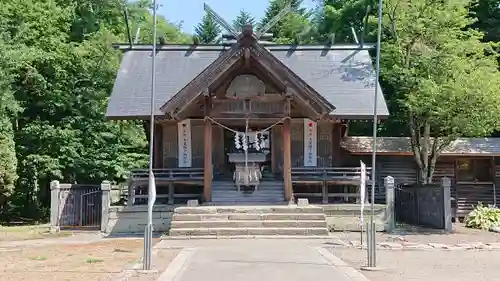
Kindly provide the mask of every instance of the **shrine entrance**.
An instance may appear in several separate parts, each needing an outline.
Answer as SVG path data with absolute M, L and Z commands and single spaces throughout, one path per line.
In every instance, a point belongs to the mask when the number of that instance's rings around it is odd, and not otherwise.
M 271 136 L 270 132 L 261 132 L 265 127 L 250 127 L 249 130 L 247 139 L 248 147 L 248 161 L 251 162 L 258 161 L 259 167 L 261 171 L 263 178 L 270 178 L 273 176 L 271 168 L 271 146 Z M 243 135 L 236 136 L 236 134 L 230 130 L 224 129 L 224 153 L 225 157 L 224 166 L 224 179 L 231 179 L 236 169 L 238 162 L 244 164 L 245 152 L 241 144 Z M 245 127 L 234 127 L 233 129 L 240 132 L 245 132 Z M 256 139 L 263 140 L 257 145 Z
M 232 179 L 239 191 L 242 187 L 247 188 L 249 187 L 258 190 L 259 185 L 264 178 L 269 179 L 275 179 L 272 173 L 271 140 L 271 131 L 276 125 L 281 125 L 286 118 L 274 122 L 273 124 L 266 126 L 262 119 L 255 119 L 261 122 L 250 123 L 251 117 L 246 118 L 230 125 L 229 123 L 224 124 L 209 117 L 210 122 L 222 128 L 223 132 L 224 161 L 223 166 L 217 172 L 219 179 Z M 243 120 L 245 125 L 241 126 Z

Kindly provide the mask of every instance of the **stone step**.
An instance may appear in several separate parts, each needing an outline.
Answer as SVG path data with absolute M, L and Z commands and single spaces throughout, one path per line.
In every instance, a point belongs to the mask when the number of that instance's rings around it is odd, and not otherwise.
M 223 202 L 230 203 L 228 202 L 233 202 L 246 203 L 244 202 L 251 203 L 259 202 L 262 203 L 266 203 L 267 201 L 268 205 L 270 205 L 274 203 L 283 202 L 285 202 L 282 197 L 273 197 L 275 198 L 270 197 L 260 198 L 261 197 L 251 198 L 237 198 L 226 197 L 222 198 L 212 198 L 212 202 L 217 203 Z
M 245 195 L 270 194 L 283 194 L 284 192 L 283 190 L 279 189 L 264 189 L 262 190 L 260 189 L 256 191 L 245 191 L 229 190 L 213 189 L 211 194 L 226 194 Z
M 230 202 L 237 203 L 243 203 L 247 202 L 247 206 L 248 204 L 261 203 L 267 203 L 267 205 L 271 205 L 275 203 L 285 202 L 282 197 L 271 198 L 267 197 L 265 198 L 220 198 L 216 199 L 212 198 L 212 202 L 215 203 L 232 203 Z M 262 206 L 262 204 L 259 205 Z
M 323 220 L 327 219 L 324 213 L 314 213 L 292 214 L 269 214 L 247 213 L 237 213 L 215 214 L 183 214 L 175 213 L 172 218 L 172 221 L 226 221 L 247 220 L 245 221 L 254 220 L 273 220 L 271 221 L 282 220 L 288 221 L 295 220 L 304 220 L 308 221 Z
M 202 220 L 200 221 L 172 221 L 171 226 L 173 228 L 242 228 L 264 228 L 268 227 L 275 228 L 316 228 L 327 227 L 326 220 Z
M 283 188 L 285 187 L 281 186 L 259 186 L 257 189 L 257 191 L 264 190 L 284 190 Z M 237 187 L 235 186 L 212 186 L 212 190 L 230 190 L 237 191 Z M 244 190 L 245 190 L 245 188 L 243 186 L 239 189 Z M 254 190 L 253 187 L 249 190 Z
M 260 235 L 328 235 L 328 231 L 326 227 L 310 228 L 273 228 L 268 228 L 172 228 L 170 231 L 170 236 L 210 236 L 208 235 L 219 236 Z
M 265 199 L 272 200 L 279 199 L 280 201 L 284 201 L 284 197 L 282 194 L 256 195 L 235 195 L 228 194 L 224 195 L 212 195 L 212 200 L 224 199 L 235 200 L 260 200 L 267 200 Z
M 208 206 L 186 207 L 179 207 L 175 209 L 175 214 L 228 214 L 233 213 L 268 214 L 296 214 L 309 213 L 324 214 L 322 207 L 310 206 L 305 206 L 289 205 L 287 206 Z

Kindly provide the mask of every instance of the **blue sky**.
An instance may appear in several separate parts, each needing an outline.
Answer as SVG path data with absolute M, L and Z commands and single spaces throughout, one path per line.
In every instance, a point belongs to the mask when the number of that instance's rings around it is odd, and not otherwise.
M 206 3 L 222 17 L 230 23 L 234 19 L 241 9 L 245 10 L 254 16 L 258 21 L 262 18 L 269 1 L 270 0 L 251 0 L 249 1 L 239 0 L 162 0 L 157 0 L 157 4 L 161 6 L 159 9 L 159 14 L 163 15 L 170 21 L 176 23 L 183 22 L 183 31 L 190 33 L 193 33 L 195 27 L 200 21 L 204 14 L 203 3 Z M 314 0 L 304 0 L 303 7 L 310 8 L 315 7 Z

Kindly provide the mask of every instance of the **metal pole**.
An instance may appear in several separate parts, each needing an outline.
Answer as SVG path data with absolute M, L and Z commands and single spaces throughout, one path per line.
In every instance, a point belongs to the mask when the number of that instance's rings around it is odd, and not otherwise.
M 379 89 L 380 65 L 380 48 L 381 40 L 382 18 L 382 0 L 378 0 L 378 27 L 377 34 L 376 57 L 376 64 L 375 68 L 376 73 L 375 80 L 374 108 L 373 119 L 373 138 L 372 161 L 372 174 L 371 205 L 370 228 L 372 238 L 370 243 L 372 256 L 370 259 L 372 264 L 369 266 L 376 267 L 376 254 L 375 247 L 376 241 L 374 233 L 376 229 L 375 229 L 374 225 L 375 221 L 374 217 L 375 215 L 375 203 L 374 205 L 375 197 L 376 175 L 376 152 L 377 138 L 378 116 L 378 101 Z
M 155 115 L 155 102 L 156 62 L 156 22 L 157 18 L 156 13 L 157 6 L 156 5 L 156 0 L 153 0 L 153 22 L 152 33 L 153 37 L 152 64 L 151 88 L 150 107 L 150 126 L 149 149 L 149 175 L 152 175 L 153 167 L 154 139 Z M 152 234 L 153 230 L 152 221 L 152 205 L 154 205 L 154 198 L 151 196 L 153 191 L 151 190 L 154 185 L 151 181 L 154 181 L 154 177 L 149 176 L 148 205 L 148 222 L 145 230 L 144 247 L 143 270 L 151 270 L 152 248 Z

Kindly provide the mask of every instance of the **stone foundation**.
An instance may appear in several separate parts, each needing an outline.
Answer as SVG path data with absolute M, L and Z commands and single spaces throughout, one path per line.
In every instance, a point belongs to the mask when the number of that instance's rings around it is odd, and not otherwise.
M 110 207 L 109 212 L 109 218 L 104 232 L 108 234 L 143 234 L 147 221 L 147 206 L 141 204 L 140 206 Z M 332 231 L 360 231 L 360 204 L 332 204 L 330 205 L 314 205 L 323 208 L 326 217 L 328 229 Z M 155 232 L 166 233 L 170 230 L 174 209 L 182 206 L 161 205 L 163 206 L 155 206 L 153 213 L 153 223 Z M 384 231 L 384 227 L 386 218 L 386 206 L 378 204 L 375 207 L 375 220 L 377 227 L 377 231 Z M 370 211 L 370 206 L 365 206 L 365 224 L 369 221 Z
M 323 209 L 327 219 L 328 227 L 330 231 L 360 231 L 360 204 L 331 204 L 329 205 L 320 205 Z M 386 220 L 386 205 L 376 204 L 375 207 L 375 215 L 376 231 L 384 231 Z M 371 213 L 371 205 L 366 205 L 364 211 L 364 228 L 366 231 L 366 224 L 369 220 Z

